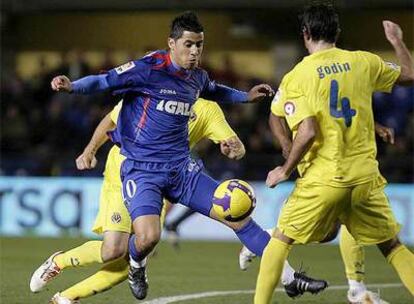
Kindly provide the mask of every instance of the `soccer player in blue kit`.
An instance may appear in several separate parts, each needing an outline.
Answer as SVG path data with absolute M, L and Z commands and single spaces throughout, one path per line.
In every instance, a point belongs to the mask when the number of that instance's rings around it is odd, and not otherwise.
M 174 203 L 180 203 L 206 216 L 220 221 L 232 229 L 244 245 L 260 257 L 270 238 L 268 234 L 249 217 L 238 222 L 230 222 L 220 219 L 212 208 L 212 197 L 219 183 L 202 172 L 202 163 L 190 159 L 188 139 L 188 123 L 191 107 L 199 97 L 220 102 L 241 103 L 259 101 L 274 94 L 272 88 L 265 84 L 255 86 L 248 92 L 243 92 L 218 84 L 210 80 L 206 72 L 198 67 L 203 49 L 204 35 L 202 26 L 194 13 L 186 12 L 173 20 L 168 41 L 169 51 L 156 51 L 138 60 L 132 61 L 111 70 L 105 74 L 88 76 L 72 82 L 65 76 L 58 76 L 53 79 L 51 85 L 54 90 L 82 94 L 89 94 L 109 90 L 116 94 L 122 94 L 124 102 L 117 123 L 117 127 L 111 134 L 112 140 L 121 147 L 121 152 L 127 159 L 122 163 L 121 176 L 123 187 L 123 196 L 132 220 L 134 233 L 129 242 L 130 261 L 129 284 L 133 294 L 138 300 L 146 297 L 148 286 L 145 266 L 147 256 L 154 248 L 159 241 L 161 232 L 160 219 L 163 197 Z M 316 289 L 321 290 L 327 286 L 319 284 Z

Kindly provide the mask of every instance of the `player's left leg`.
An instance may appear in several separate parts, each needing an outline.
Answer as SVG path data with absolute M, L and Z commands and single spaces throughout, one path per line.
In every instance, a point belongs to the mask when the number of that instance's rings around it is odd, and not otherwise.
M 262 258 L 256 287 L 255 300 L 255 304 L 267 304 L 271 301 L 274 289 L 279 281 L 283 266 L 284 261 L 287 257 L 293 242 L 298 243 L 306 244 L 310 242 L 320 242 L 330 238 L 335 234 L 331 232 L 337 230 L 337 220 L 344 208 L 346 202 L 350 200 L 350 191 L 345 188 L 337 188 L 317 185 L 298 180 L 294 190 L 282 209 L 278 221 L 278 227 L 274 233 L 271 241 L 266 248 Z
M 378 244 L 379 249 L 387 260 L 395 269 L 404 285 L 414 297 L 414 254 L 405 246 L 401 243 L 397 236 L 387 241 Z
M 216 214 L 212 208 L 212 201 L 214 193 L 219 183 L 204 173 L 200 173 L 195 181 L 190 179 L 194 183 L 188 182 L 187 185 L 192 185 L 189 198 L 183 197 L 180 202 L 199 213 L 209 217 L 222 223 L 233 230 L 244 245 L 252 251 L 256 255 L 261 256 L 265 247 L 268 245 L 271 236 L 257 224 L 253 219 L 249 217 L 237 222 L 229 222 L 222 219 Z M 317 280 L 307 277 L 302 273 L 295 272 L 286 260 L 283 267 L 284 283 L 285 288 L 290 285 L 307 287 L 299 290 L 298 288 L 290 289 L 286 289 L 289 296 L 294 297 L 306 291 L 317 292 L 326 288 L 327 284 L 325 281 Z
M 385 179 L 379 174 L 375 179 L 367 183 L 356 186 L 352 192 L 352 208 L 344 216 L 343 221 L 346 225 L 348 230 L 357 241 L 358 243 L 368 245 L 377 244 L 382 253 L 397 272 L 402 282 L 412 295 L 414 295 L 414 254 L 401 243 L 398 238 L 398 233 L 401 227 L 396 221 L 384 191 L 386 183 Z
M 352 236 L 359 244 L 366 245 L 377 244 L 383 254 L 395 269 L 399 275 L 403 283 L 414 296 L 414 255 L 404 246 L 400 244 L 397 236 L 400 226 L 396 221 L 389 204 L 388 199 L 383 191 L 387 181 L 379 174 L 376 178 L 366 183 L 358 185 L 352 189 L 352 203 L 349 209 L 341 217 L 343 222 Z M 349 293 L 348 298 L 350 303 L 365 303 L 366 293 L 360 293 L 351 298 Z

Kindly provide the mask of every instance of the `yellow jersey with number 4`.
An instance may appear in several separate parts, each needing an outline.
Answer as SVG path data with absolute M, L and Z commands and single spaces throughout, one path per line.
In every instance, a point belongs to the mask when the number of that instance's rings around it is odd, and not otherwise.
M 400 73 L 400 67 L 394 64 L 385 62 L 378 56 L 368 52 L 360 51 L 349 51 L 336 48 L 332 48 L 316 52 L 306 57 L 290 72 L 284 77 L 271 106 L 272 113 L 285 118 L 295 137 L 299 122 L 308 117 L 315 117 L 319 125 L 319 129 L 314 143 L 297 167 L 301 177 L 309 181 L 341 187 L 346 187 L 366 182 L 372 179 L 379 173 L 376 158 L 376 149 L 374 123 L 372 105 L 372 95 L 374 91 L 390 92 Z

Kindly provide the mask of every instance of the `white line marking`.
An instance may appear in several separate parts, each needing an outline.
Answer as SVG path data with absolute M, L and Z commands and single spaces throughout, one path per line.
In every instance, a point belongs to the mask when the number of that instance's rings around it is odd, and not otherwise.
M 255 290 L 235 290 L 231 291 L 215 291 L 198 293 L 194 294 L 180 295 L 175 296 L 165 297 L 158 298 L 144 302 L 136 302 L 142 304 L 165 304 L 174 303 L 180 301 L 210 297 L 219 296 L 233 295 L 242 294 L 253 294 Z M 402 287 L 403 285 L 399 283 L 389 283 L 387 284 L 370 284 L 366 285 L 369 289 L 382 288 L 393 288 Z M 332 290 L 347 290 L 349 285 L 333 285 L 335 286 L 330 286 L 326 289 L 327 291 Z M 284 289 L 280 288 L 276 288 L 276 292 L 284 292 Z

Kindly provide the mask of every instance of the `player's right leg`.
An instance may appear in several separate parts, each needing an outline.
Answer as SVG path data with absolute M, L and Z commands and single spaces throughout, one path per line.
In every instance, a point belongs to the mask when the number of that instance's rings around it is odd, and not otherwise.
M 268 245 L 270 238 L 269 233 L 262 229 L 253 219 L 249 217 L 238 222 L 229 222 L 222 219 L 215 213 L 212 207 L 212 200 L 214 192 L 219 183 L 203 173 L 201 173 L 192 191 L 193 193 L 187 206 L 192 209 L 202 214 L 220 222 L 232 229 L 244 245 L 256 255 L 262 256 L 264 248 Z M 307 277 L 302 273 L 296 272 L 286 260 L 283 268 L 283 283 L 285 287 L 290 285 L 295 288 L 286 288 L 287 292 L 289 296 L 294 297 L 302 294 L 306 291 L 315 293 L 327 288 L 327 283 L 322 280 L 317 280 Z M 304 287 L 298 289 L 297 286 Z
M 379 174 L 376 178 L 369 182 L 354 187 L 352 194 L 352 203 L 351 207 L 344 216 L 342 220 L 346 225 L 348 230 L 358 243 L 364 245 L 370 245 L 377 244 L 382 253 L 397 272 L 402 282 L 414 297 L 414 254 L 398 241 L 398 233 L 401 227 L 396 221 L 384 191 L 386 183 L 385 179 Z
M 130 264 L 128 277 L 130 289 L 135 298 L 140 300 L 146 297 L 148 290 L 148 282 L 146 268 L 147 255 L 152 252 L 159 241 L 161 236 L 160 215 L 162 210 L 163 200 L 161 191 L 167 182 L 168 171 L 165 165 L 154 163 L 138 163 L 128 160 L 123 163 L 121 171 L 123 183 L 122 193 L 131 219 L 134 233 L 129 240 L 129 246 Z

